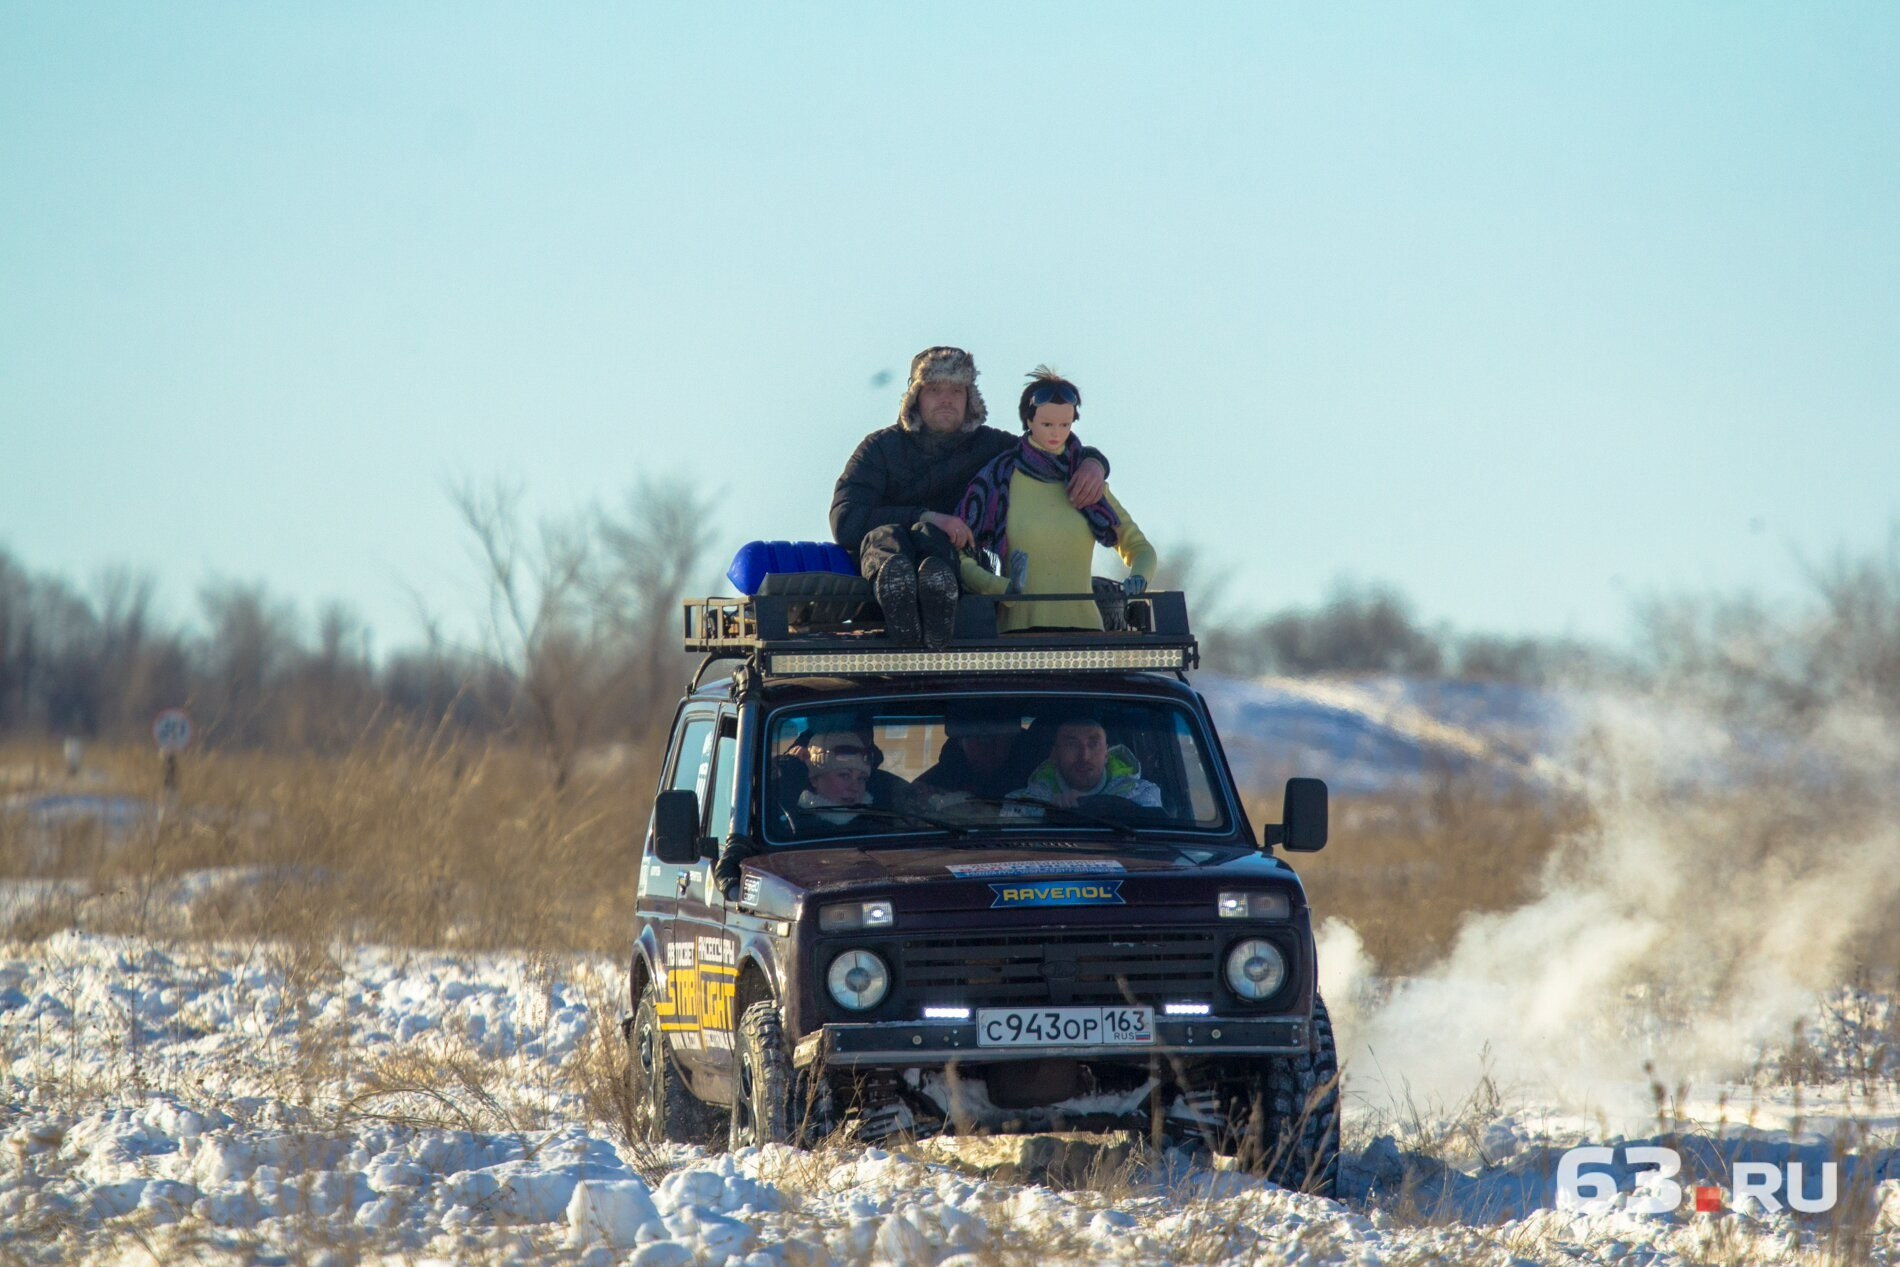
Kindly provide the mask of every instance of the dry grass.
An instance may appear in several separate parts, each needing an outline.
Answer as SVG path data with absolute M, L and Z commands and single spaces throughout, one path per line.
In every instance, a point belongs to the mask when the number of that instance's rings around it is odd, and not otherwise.
M 1329 844 L 1321 854 L 1289 856 L 1306 885 L 1316 914 L 1344 918 L 1358 933 L 1377 970 L 1386 976 L 1415 973 L 1443 956 L 1469 914 L 1513 910 L 1534 895 L 1540 874 L 1559 844 L 1587 826 L 1590 811 L 1582 802 L 1518 789 L 1497 789 L 1471 777 L 1441 772 L 1425 795 L 1334 798 Z M 1254 821 L 1277 821 L 1280 807 L 1263 802 L 1247 806 Z
M 89 888 L 64 906 L 52 903 L 9 931 L 26 940 L 68 927 L 153 934 L 170 915 L 153 896 L 180 876 L 210 868 L 257 868 L 243 883 L 207 887 L 192 904 L 191 936 L 261 938 L 624 955 L 631 933 L 638 842 L 651 808 L 653 769 L 642 757 L 580 766 L 564 788 L 544 762 L 516 748 L 397 731 L 336 757 L 230 753 L 191 754 L 184 763 L 177 801 L 159 820 L 115 844 L 93 821 L 50 833 L 0 813 L 0 876 L 76 876 Z M 1349 921 L 1381 975 L 1413 974 L 1442 957 L 1468 915 L 1515 909 L 1535 894 L 1540 876 L 1562 842 L 1590 829 L 1590 810 L 1579 800 L 1492 785 L 1446 772 L 1423 795 L 1335 798 L 1331 844 L 1319 855 L 1294 856 L 1317 913 Z M 56 746 L 0 747 L 0 777 L 47 792 L 78 790 L 160 798 L 160 766 L 147 748 L 95 749 L 83 787 L 64 782 Z M 1882 979 L 1900 963 L 1900 927 L 1867 946 L 1867 961 Z M 1277 819 L 1278 805 L 1249 805 L 1256 821 Z
M 18 815 L 0 815 L 0 875 L 79 877 L 95 900 L 78 902 L 74 922 L 91 930 L 152 934 L 169 931 L 152 895 L 186 874 L 213 868 L 255 868 L 243 883 L 210 888 L 192 905 L 190 931 L 196 936 L 384 943 L 417 946 L 624 954 L 630 934 L 638 841 L 650 808 L 652 773 L 634 762 L 584 771 L 559 789 L 543 763 L 514 748 L 395 731 L 336 758 L 240 753 L 194 754 L 183 763 L 178 793 L 160 815 L 115 841 L 94 822 L 60 829 L 50 838 Z M 0 764 L 17 771 L 40 770 L 42 791 L 79 790 L 163 799 L 156 759 L 146 750 L 101 748 L 88 756 L 92 783 L 64 783 L 52 748 L 0 752 Z M 12 934 L 45 934 L 71 924 L 55 915 Z
M 590 1021 L 573 1057 L 562 1070 L 588 1118 L 611 1129 L 627 1164 L 650 1183 L 657 1184 L 672 1167 L 664 1150 L 645 1139 L 636 1128 L 633 1099 L 628 1077 L 631 1053 L 619 1030 L 620 994 L 614 982 L 591 978 L 582 981 L 582 992 Z
M 184 763 L 177 802 L 158 823 L 115 845 L 92 823 L 65 830 L 50 848 L 16 816 L 0 815 L 0 875 L 54 875 L 84 879 L 93 894 L 64 909 L 52 905 L 12 934 L 30 939 L 74 924 L 101 931 L 162 932 L 151 894 L 182 875 L 209 868 L 263 868 L 244 883 L 208 889 L 192 906 L 193 936 L 294 939 L 623 955 L 630 937 L 638 842 L 650 808 L 652 772 L 643 761 L 581 771 L 559 790 L 546 765 L 518 749 L 397 732 L 337 757 L 226 753 L 192 754 Z M 1342 799 L 1335 804 L 1332 845 L 1321 854 L 1296 859 L 1317 910 L 1352 922 L 1381 973 L 1414 972 L 1443 954 L 1467 913 L 1507 910 L 1525 900 L 1557 842 L 1585 821 L 1580 805 L 1491 789 L 1446 774 L 1426 797 Z M 157 798 L 161 772 L 150 750 L 120 748 L 89 753 L 96 789 Z M 0 751 L 0 765 L 52 792 L 62 787 L 57 749 L 44 744 Z

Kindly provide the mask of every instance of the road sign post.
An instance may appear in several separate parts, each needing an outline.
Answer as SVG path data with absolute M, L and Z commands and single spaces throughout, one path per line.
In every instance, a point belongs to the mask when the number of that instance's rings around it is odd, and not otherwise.
M 192 722 L 189 714 L 184 708 L 167 708 L 155 716 L 152 729 L 153 738 L 163 758 L 163 784 L 165 792 L 176 793 L 178 779 L 178 757 L 188 746 L 192 737 Z

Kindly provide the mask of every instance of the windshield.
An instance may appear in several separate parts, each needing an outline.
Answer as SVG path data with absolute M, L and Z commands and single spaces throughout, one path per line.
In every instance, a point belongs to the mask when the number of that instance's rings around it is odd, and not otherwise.
M 1129 837 L 1153 830 L 1229 831 L 1229 810 L 1197 723 L 1187 709 L 1164 701 L 1068 695 L 1021 695 L 928 700 L 855 701 L 834 707 L 791 709 L 774 714 L 767 726 L 766 834 L 775 845 L 843 837 L 1063 829 Z

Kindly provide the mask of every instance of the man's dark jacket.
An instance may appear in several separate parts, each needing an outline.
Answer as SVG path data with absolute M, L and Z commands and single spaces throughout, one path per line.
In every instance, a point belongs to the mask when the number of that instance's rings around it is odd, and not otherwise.
M 1021 442 L 1022 436 L 983 425 L 949 436 L 913 431 L 898 423 L 869 434 L 849 458 L 836 484 L 829 518 L 835 541 L 855 557 L 865 534 L 887 523 L 910 527 L 927 511 L 953 515 L 972 478 L 986 463 Z M 1108 460 L 1096 449 L 1084 447 L 1082 457 L 1098 460 L 1106 472 Z
M 968 759 L 959 741 L 952 739 L 946 740 L 941 748 L 938 762 L 915 779 L 911 785 L 911 791 L 924 794 L 960 792 L 991 799 L 1002 799 L 1023 788 L 1040 759 L 1036 753 L 1022 753 L 1023 741 L 1019 738 L 1001 767 L 986 774 L 977 770 Z

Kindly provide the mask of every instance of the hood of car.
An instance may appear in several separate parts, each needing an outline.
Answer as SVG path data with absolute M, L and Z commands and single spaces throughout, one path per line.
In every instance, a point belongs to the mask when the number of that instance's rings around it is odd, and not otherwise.
M 867 849 L 849 846 L 780 849 L 746 859 L 746 867 L 778 877 L 787 885 L 806 892 L 881 884 L 903 885 L 950 880 L 1002 880 L 1215 872 L 1236 879 L 1291 875 L 1276 859 L 1230 844 L 1122 842 L 1081 846 L 1059 841 L 1013 841 L 1007 844 Z

